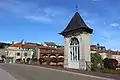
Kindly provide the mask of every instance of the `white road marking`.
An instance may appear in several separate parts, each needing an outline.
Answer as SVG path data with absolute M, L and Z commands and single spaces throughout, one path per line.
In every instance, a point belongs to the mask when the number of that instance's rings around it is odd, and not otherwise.
M 102 77 L 90 75 L 79 73 L 68 71 L 61 70 L 49 68 L 39 66 L 27 65 L 22 65 L 23 66 L 27 66 L 31 67 L 40 68 L 44 69 L 49 70 L 60 72 L 71 74 L 79 75 L 82 76 L 94 78 L 98 79 L 109 80 L 117 80 L 115 79 L 114 79 Z M 14 64 L 16 65 L 20 65 L 22 64 Z

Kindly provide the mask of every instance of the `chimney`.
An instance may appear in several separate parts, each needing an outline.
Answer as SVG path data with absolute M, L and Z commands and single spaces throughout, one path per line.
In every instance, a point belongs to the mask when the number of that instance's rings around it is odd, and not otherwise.
M 99 42 L 97 45 L 98 46 L 100 46 Z
M 23 40 L 22 44 L 24 45 L 25 43 Z
M 14 41 L 12 41 L 12 44 L 14 44 Z

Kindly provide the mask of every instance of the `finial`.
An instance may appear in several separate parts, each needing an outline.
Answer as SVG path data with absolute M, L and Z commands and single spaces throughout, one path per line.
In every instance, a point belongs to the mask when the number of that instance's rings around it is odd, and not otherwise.
M 78 5 L 76 5 L 76 12 L 78 12 Z
M 22 37 L 21 43 L 25 42 L 24 41 L 24 39 Z

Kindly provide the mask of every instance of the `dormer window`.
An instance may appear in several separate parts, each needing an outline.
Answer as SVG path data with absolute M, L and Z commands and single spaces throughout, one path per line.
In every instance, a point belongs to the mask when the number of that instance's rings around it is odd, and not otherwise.
M 20 53 L 17 53 L 17 56 L 20 56 Z
M 24 56 L 27 56 L 27 53 L 24 53 Z
M 57 48 L 56 45 L 55 48 Z
M 54 50 L 51 51 L 54 52 Z

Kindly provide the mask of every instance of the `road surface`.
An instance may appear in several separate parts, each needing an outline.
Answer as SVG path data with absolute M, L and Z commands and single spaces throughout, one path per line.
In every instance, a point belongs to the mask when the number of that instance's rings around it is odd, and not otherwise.
M 82 74 L 71 72 L 59 70 L 52 69 L 46 68 L 35 66 L 28 65 L 14 64 L 0 64 L 0 69 L 2 69 L 2 70 L 6 71 L 6 73 L 11 75 L 17 80 L 115 80 L 113 79 L 105 78 L 101 77 L 93 76 Z M 2 74 L 1 70 L 0 71 L 0 75 Z M 2 79 L 1 78 L 0 76 L 0 79 L 1 80 L 4 80 Z
M 0 69 L 0 80 L 16 80 L 14 77 L 7 72 L 2 69 Z

